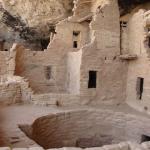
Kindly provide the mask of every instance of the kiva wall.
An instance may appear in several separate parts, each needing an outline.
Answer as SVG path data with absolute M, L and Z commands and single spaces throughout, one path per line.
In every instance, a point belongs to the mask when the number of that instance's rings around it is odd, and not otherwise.
M 150 119 L 147 117 L 140 114 L 134 113 L 128 113 L 132 110 L 123 108 L 120 110 L 107 109 L 85 109 L 74 111 L 69 111 L 58 113 L 56 113 L 41 117 L 35 120 L 32 126 L 32 133 L 31 138 L 35 140 L 37 143 L 45 148 L 49 148 L 72 147 L 97 147 L 114 143 L 118 143 L 124 141 L 128 141 L 140 143 L 142 140 L 142 135 L 150 136 L 149 127 Z

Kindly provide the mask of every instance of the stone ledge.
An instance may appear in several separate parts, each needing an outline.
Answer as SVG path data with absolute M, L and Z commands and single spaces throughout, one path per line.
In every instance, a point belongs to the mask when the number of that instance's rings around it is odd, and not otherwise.
M 124 54 L 126 55 L 121 55 L 118 57 L 122 60 L 135 60 L 139 57 L 135 54 Z

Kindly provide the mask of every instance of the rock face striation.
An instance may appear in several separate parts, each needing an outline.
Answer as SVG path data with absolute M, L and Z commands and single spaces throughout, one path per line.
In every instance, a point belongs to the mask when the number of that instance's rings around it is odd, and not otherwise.
M 148 0 L 118 0 L 118 1 L 120 8 L 120 12 L 121 16 L 126 14 L 132 11 L 132 9 L 139 5 L 140 4 L 144 4 L 150 1 Z
M 72 0 L 67 0 L 63 1 L 59 0 L 51 0 L 45 1 L 41 0 L 33 1 L 28 0 L 24 2 L 23 0 L 18 1 L 16 0 L 1 0 L 0 3 L 0 21 L 1 19 L 0 32 L 1 38 L 5 39 L 7 41 L 20 41 L 29 43 L 34 42 L 36 46 L 40 48 L 40 47 L 37 43 L 42 39 L 46 39 L 48 38 L 51 31 L 54 27 L 56 23 L 61 20 L 68 17 L 72 12 L 73 4 Z

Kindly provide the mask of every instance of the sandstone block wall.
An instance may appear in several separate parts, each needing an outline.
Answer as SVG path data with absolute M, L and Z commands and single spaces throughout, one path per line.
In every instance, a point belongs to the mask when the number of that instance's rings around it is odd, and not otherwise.
M 9 53 L 10 52 L 4 51 L 0 51 L 0 61 L 1 59 L 0 64 L 0 75 L 2 76 L 6 74 L 7 74 L 8 63 Z
M 59 93 L 58 94 L 56 93 L 51 93 L 47 94 L 35 94 L 31 95 L 31 101 L 33 104 L 40 105 L 48 105 L 46 106 L 51 105 L 64 106 L 68 106 L 81 105 L 80 96 L 80 95 L 67 94 L 63 93 L 65 94 L 61 93 L 63 94 Z
M 0 83 L 0 104 L 8 104 L 6 105 L 10 104 L 14 104 L 20 102 L 21 102 L 21 93 L 20 84 L 18 83 L 3 83 L 5 84 Z
M 121 54 L 120 53 L 120 27 L 118 3 L 118 2 L 114 0 L 112 1 L 100 1 L 102 2 L 95 1 L 95 3 L 93 3 L 93 9 L 94 15 L 92 21 L 90 25 L 91 33 L 91 43 L 83 47 L 82 51 L 83 51 L 82 57 L 81 72 L 81 80 L 80 89 L 81 95 L 86 96 L 92 96 L 90 97 L 89 98 L 89 103 L 93 102 L 93 103 L 97 104 L 102 102 L 111 104 L 118 103 L 125 101 L 126 78 L 127 64 L 126 62 L 122 62 L 116 57 Z M 97 71 L 97 86 L 94 90 L 94 88 L 88 88 L 89 75 L 89 71 Z
M 74 95 L 77 94 L 79 95 L 80 93 L 80 70 L 81 62 L 82 52 L 81 50 L 77 52 L 70 52 L 68 55 L 68 60 L 67 64 L 68 68 L 67 71 L 68 69 L 68 89 L 69 93 Z

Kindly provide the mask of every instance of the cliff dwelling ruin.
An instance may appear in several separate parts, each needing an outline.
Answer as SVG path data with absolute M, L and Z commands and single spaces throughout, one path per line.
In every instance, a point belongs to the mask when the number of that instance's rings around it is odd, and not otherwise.
M 0 150 L 49 150 L 47 149 L 77 150 L 150 150 L 150 68 L 150 0 L 46 0 L 38 0 L 34 1 L 26 0 L 1 0 L 0 3 L 0 100 Z

